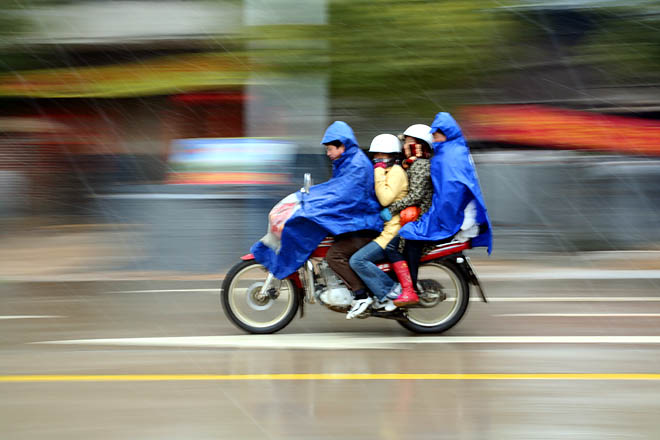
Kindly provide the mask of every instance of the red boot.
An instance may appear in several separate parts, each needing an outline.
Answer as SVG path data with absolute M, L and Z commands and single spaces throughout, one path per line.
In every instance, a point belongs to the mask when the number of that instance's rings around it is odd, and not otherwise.
M 419 299 L 414 290 L 408 266 L 405 261 L 399 261 L 391 264 L 398 278 L 402 288 L 402 292 L 393 302 L 398 307 L 415 304 L 419 303 Z

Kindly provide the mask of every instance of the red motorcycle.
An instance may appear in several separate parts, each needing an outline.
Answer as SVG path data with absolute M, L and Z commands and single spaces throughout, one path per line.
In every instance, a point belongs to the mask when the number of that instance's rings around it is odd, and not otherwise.
M 286 327 L 300 310 L 303 318 L 305 303 L 313 304 L 318 303 L 335 312 L 348 313 L 353 297 L 342 281 L 328 266 L 325 257 L 334 240 L 326 237 L 299 270 L 282 281 L 276 278 L 250 254 L 242 256 L 241 261 L 231 268 L 223 282 L 221 292 L 221 300 L 226 316 L 236 325 L 247 332 L 257 334 L 274 333 Z M 441 333 L 456 325 L 466 312 L 470 297 L 470 284 L 476 287 L 483 301 L 488 302 L 483 289 L 469 258 L 462 253 L 471 247 L 470 242 L 452 242 L 437 246 L 422 256 L 416 289 L 420 300 L 418 304 L 402 307 L 389 312 L 370 309 L 358 318 L 376 317 L 395 320 L 406 329 L 416 333 Z M 383 262 L 377 266 L 397 281 L 389 263 Z M 306 175 L 305 188 L 309 188 L 311 181 Z

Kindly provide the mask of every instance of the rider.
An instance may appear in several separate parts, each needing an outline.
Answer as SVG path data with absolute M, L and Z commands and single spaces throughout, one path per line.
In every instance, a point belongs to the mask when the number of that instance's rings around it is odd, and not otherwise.
M 419 207 L 418 216 L 420 216 L 429 210 L 433 193 L 433 186 L 431 178 L 431 146 L 433 139 L 430 126 L 422 124 L 414 124 L 406 129 L 403 134 L 404 138 L 404 152 L 406 159 L 403 164 L 407 169 L 409 181 L 409 191 L 406 196 L 382 210 L 381 217 L 386 220 L 398 214 L 405 209 L 411 207 Z M 386 248 L 385 253 L 392 266 L 400 284 L 395 286 L 387 296 L 398 299 L 396 305 L 403 305 L 416 303 L 418 299 L 413 286 L 407 263 L 400 251 L 400 236 L 396 235 Z M 401 292 L 405 296 L 398 298 Z
M 333 177 L 338 176 L 349 163 L 355 168 L 359 168 L 360 174 L 354 171 L 349 175 L 347 169 L 345 173 L 345 184 L 335 186 L 333 190 L 348 199 L 366 198 L 369 202 L 377 202 L 375 197 L 373 179 L 374 179 L 369 159 L 359 147 L 351 129 L 346 123 L 336 122 L 327 129 L 322 141 L 326 148 L 327 155 L 333 162 Z M 326 260 L 331 269 L 343 280 L 348 289 L 352 292 L 355 301 L 368 298 L 366 287 L 362 280 L 350 267 L 349 258 L 358 250 L 364 246 L 377 236 L 382 227 L 376 229 L 373 225 L 351 222 L 356 224 L 339 233 L 335 233 L 334 242 L 326 256 Z M 369 207 L 373 214 L 374 204 L 370 203 Z M 337 214 L 337 207 L 330 215 Z M 364 178 L 363 174 L 367 174 L 368 178 Z M 371 186 L 365 189 L 365 185 Z
M 328 127 L 320 143 L 325 146 L 327 155 L 332 161 L 332 177 L 328 181 L 311 187 L 308 194 L 300 192 L 296 193 L 300 206 L 283 225 L 279 247 L 273 247 L 264 240 L 257 242 L 251 249 L 256 261 L 263 265 L 277 278 L 284 279 L 298 269 L 308 258 L 321 241 L 328 235 L 335 236 L 336 242 L 327 254 L 328 263 L 344 280 L 352 290 L 364 289 L 364 285 L 348 266 L 348 256 L 381 232 L 383 223 L 379 216 L 380 206 L 375 196 L 372 164 L 364 152 L 360 149 L 350 126 L 343 121 L 336 121 Z M 349 238 L 357 238 L 358 244 L 351 252 Z
M 376 298 L 375 308 L 383 308 L 387 311 L 395 310 L 396 306 L 386 296 L 394 286 L 393 280 L 374 263 L 386 258 L 384 249 L 396 235 L 401 227 L 399 215 L 395 214 L 390 220 L 386 222 L 382 233 L 351 256 L 349 262 L 351 267 L 369 288 Z M 369 151 L 373 155 L 375 190 L 376 196 L 381 205 L 386 206 L 402 199 L 408 192 L 408 178 L 405 171 L 397 162 L 402 150 L 401 143 L 396 136 L 389 134 L 379 134 L 372 140 Z M 375 301 L 370 297 L 356 300 L 347 315 L 348 320 L 363 313 Z
M 416 285 L 420 259 L 425 246 L 429 244 L 437 244 L 453 240 L 464 241 L 472 239 L 472 247 L 487 246 L 489 254 L 492 249 L 492 229 L 472 158 L 460 128 L 452 116 L 445 112 L 438 112 L 431 126 L 434 154 L 431 160 L 431 176 L 433 184 L 433 194 L 431 207 L 427 213 L 421 216 L 419 220 L 403 226 L 398 234 L 406 240 L 404 254 L 409 265 L 412 285 Z M 394 304 L 414 304 L 416 298 L 409 298 L 404 290 Z

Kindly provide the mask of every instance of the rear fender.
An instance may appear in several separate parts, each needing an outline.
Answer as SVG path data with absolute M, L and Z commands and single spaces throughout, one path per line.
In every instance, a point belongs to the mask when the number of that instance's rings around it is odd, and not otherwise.
M 469 284 L 474 285 L 478 290 L 481 298 L 486 304 L 488 301 L 485 292 L 473 266 L 471 263 L 469 258 L 462 253 L 453 254 L 432 260 L 433 261 L 450 261 L 462 272 Z
M 483 302 L 487 303 L 488 301 L 484 291 L 483 287 L 471 262 L 469 257 L 465 256 L 465 261 L 464 265 L 465 265 L 468 272 L 469 279 L 472 284 L 479 290 Z

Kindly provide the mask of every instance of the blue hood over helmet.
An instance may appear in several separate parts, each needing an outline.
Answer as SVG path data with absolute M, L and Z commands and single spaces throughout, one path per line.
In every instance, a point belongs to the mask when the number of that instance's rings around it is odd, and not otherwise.
M 309 257 L 323 238 L 329 235 L 336 235 L 363 230 L 381 231 L 383 226 L 379 213 L 381 208 L 375 196 L 373 166 L 367 156 L 359 147 L 354 134 L 349 125 L 341 121 L 336 121 L 328 127 L 320 144 L 326 144 L 333 141 L 341 141 L 345 147 L 344 153 L 331 164 L 333 169 L 331 179 L 321 184 L 312 186 L 309 194 L 297 193 L 302 206 L 286 222 L 282 231 L 281 246 L 278 252 L 258 241 L 251 250 L 258 262 L 262 264 L 279 279 L 283 279 L 298 269 Z
M 324 145 L 334 141 L 339 141 L 344 144 L 347 150 L 354 148 L 359 148 L 358 143 L 350 126 L 346 123 L 342 121 L 336 121 L 328 127 L 325 132 L 320 145 Z
M 472 158 L 459 125 L 449 113 L 439 112 L 431 125 L 431 132 L 441 131 L 447 139 L 443 142 L 433 142 L 434 155 L 431 159 L 431 176 L 434 188 L 431 208 L 418 221 L 406 224 L 400 231 L 400 235 L 406 239 L 434 241 L 447 239 L 453 236 L 459 231 L 464 219 L 464 211 L 470 200 L 475 200 L 477 207 L 476 223 L 487 226 L 487 231 L 472 239 L 473 247 L 486 246 L 490 254 L 492 247 L 492 229 Z

